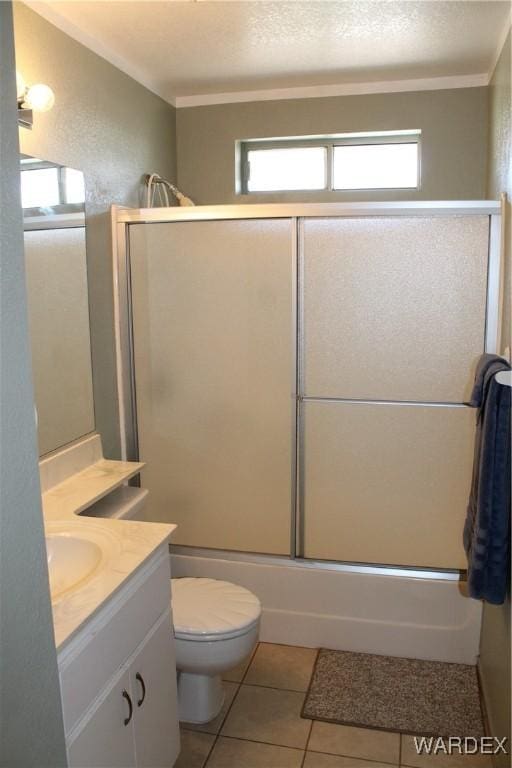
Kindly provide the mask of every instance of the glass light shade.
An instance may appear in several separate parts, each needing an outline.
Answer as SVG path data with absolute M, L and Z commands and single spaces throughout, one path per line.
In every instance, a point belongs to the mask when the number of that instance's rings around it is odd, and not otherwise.
M 17 98 L 20 99 L 24 96 L 26 88 L 26 84 L 24 79 L 20 72 L 16 71 L 16 82 L 17 94 Z
M 51 88 L 44 84 L 35 84 L 28 89 L 25 99 L 25 104 L 36 112 L 45 112 L 51 109 L 55 102 L 55 97 Z

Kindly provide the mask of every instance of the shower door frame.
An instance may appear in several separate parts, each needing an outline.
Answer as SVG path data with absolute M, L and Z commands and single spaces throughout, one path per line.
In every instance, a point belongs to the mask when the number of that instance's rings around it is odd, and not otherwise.
M 457 581 L 464 572 L 457 569 L 448 569 L 311 559 L 303 557 L 304 506 L 303 393 L 303 303 L 302 299 L 304 254 L 301 233 L 303 220 L 308 218 L 466 216 L 489 216 L 489 237 L 484 342 L 484 352 L 497 354 L 500 347 L 500 300 L 503 279 L 502 268 L 503 260 L 501 230 L 504 204 L 497 201 L 432 201 L 351 203 L 264 204 L 133 209 L 113 205 L 111 209 L 113 256 L 114 321 L 117 389 L 119 409 L 121 456 L 123 460 L 139 461 L 132 311 L 129 228 L 133 224 L 167 223 L 277 218 L 290 220 L 295 231 L 295 246 L 293 275 L 296 279 L 292 306 L 295 341 L 293 356 L 295 389 L 291 396 L 295 403 L 291 440 L 292 444 L 291 496 L 292 500 L 290 537 L 291 547 L 289 555 L 272 555 L 180 545 L 173 547 L 173 553 L 250 562 L 293 565 L 297 567 Z M 132 483 L 140 484 L 138 476 Z

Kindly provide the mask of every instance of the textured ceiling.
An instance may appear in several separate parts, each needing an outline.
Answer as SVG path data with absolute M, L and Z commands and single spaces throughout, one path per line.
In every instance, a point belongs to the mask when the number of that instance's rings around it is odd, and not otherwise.
M 28 5 L 170 100 L 178 96 L 224 92 L 477 74 L 488 72 L 510 10 L 510 2 L 466 0 L 312 0 L 308 2 L 301 0 L 241 0 L 201 2 L 167 2 L 56 0 Z

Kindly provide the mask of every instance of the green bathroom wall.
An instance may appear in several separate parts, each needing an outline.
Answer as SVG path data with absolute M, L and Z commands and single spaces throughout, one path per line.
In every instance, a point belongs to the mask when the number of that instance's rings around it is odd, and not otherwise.
M 479 199 L 485 197 L 485 184 L 488 119 L 487 87 L 463 89 L 392 93 L 237 103 L 181 108 L 177 109 L 177 149 L 179 186 L 198 203 L 208 204 L 301 201 L 315 202 L 342 200 Z M 310 192 L 239 195 L 235 194 L 235 141 L 244 139 L 300 135 L 316 135 L 362 131 L 387 131 L 401 129 L 422 129 L 422 181 L 420 190 Z
M 17 67 L 28 83 L 43 82 L 51 86 L 55 94 L 55 105 L 51 111 L 36 115 L 33 130 L 20 129 L 21 152 L 82 170 L 86 178 L 87 246 L 93 375 L 96 427 L 102 436 L 105 456 L 118 459 L 120 452 L 114 352 L 111 234 L 109 211 L 112 204 L 138 207 L 143 173 L 155 171 L 170 179 L 175 179 L 175 109 L 170 105 L 109 63 L 49 23 L 19 1 L 13 5 Z

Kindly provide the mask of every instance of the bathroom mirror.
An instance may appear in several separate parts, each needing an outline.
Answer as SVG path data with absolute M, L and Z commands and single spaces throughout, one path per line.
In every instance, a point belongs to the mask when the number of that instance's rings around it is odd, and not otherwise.
M 24 218 L 24 233 L 26 272 L 34 386 L 38 423 L 39 454 L 44 455 L 95 430 L 92 377 L 86 254 L 84 177 L 81 172 L 55 163 L 22 155 L 20 161 L 21 189 Z

